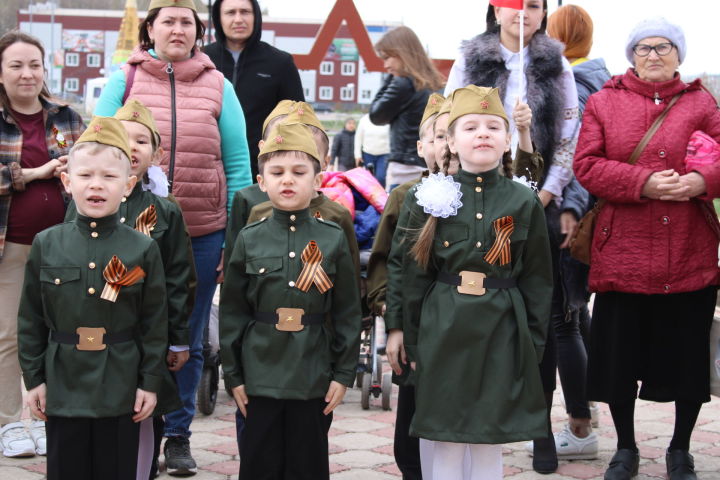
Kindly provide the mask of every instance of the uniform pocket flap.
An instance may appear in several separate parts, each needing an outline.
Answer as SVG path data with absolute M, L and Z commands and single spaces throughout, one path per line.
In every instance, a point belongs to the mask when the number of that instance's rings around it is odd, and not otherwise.
M 79 267 L 66 266 L 64 267 L 40 267 L 40 282 L 52 283 L 58 285 L 65 283 L 79 280 L 81 272 Z
M 519 224 L 515 224 L 513 232 L 510 238 L 511 242 L 520 241 L 524 241 L 527 239 L 529 230 L 527 225 Z
M 447 247 L 458 242 L 466 240 L 469 238 L 469 228 L 467 224 L 451 223 L 441 223 L 438 230 L 439 234 L 435 235 L 439 242 L 439 243 Z
M 246 261 L 246 267 L 245 272 L 248 274 L 257 275 L 261 275 L 282 269 L 283 262 L 283 257 L 262 257 Z

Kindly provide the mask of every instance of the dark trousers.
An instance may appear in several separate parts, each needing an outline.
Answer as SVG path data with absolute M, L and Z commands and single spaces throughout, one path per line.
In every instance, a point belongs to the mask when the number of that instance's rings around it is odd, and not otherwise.
M 154 442 L 153 449 L 154 447 L 153 458 L 150 473 L 149 480 L 155 479 L 159 468 L 159 455 L 164 431 L 165 423 L 164 419 L 162 415 L 153 416 L 153 430 Z
M 46 424 L 47 446 L 47 479 L 52 480 L 135 480 L 139 439 L 139 423 L 134 423 L 130 414 L 116 417 L 96 418 L 86 418 L 48 417 Z
M 394 452 L 396 463 L 402 474 L 403 480 L 422 480 L 419 446 L 419 438 L 409 436 L 409 430 L 412 419 L 415 413 L 415 393 L 414 386 L 404 386 L 400 385 L 398 393 L 398 402 L 397 404 L 394 443 Z
M 307 400 L 282 400 L 263 397 L 249 396 L 247 408 L 247 416 L 242 437 L 242 448 L 240 452 L 241 462 L 239 480 L 329 480 L 329 458 L 327 433 L 331 419 L 323 414 L 323 410 L 327 405 L 323 398 Z

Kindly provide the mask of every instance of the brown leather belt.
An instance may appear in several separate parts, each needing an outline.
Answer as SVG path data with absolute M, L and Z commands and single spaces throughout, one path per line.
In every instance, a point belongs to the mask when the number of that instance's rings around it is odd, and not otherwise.
M 437 278 L 438 281 L 458 287 L 458 292 L 466 294 L 476 295 L 480 296 L 485 294 L 487 289 L 503 289 L 512 288 L 517 286 L 517 278 L 488 278 L 483 272 L 461 271 L 459 275 L 452 274 L 447 272 L 439 272 Z
M 58 343 L 72 345 L 76 345 L 77 350 L 86 351 L 98 351 L 103 350 L 109 345 L 126 342 L 133 340 L 133 330 L 132 328 L 121 331 L 107 334 L 104 327 L 78 327 L 75 333 L 51 331 L 50 335 L 50 339 Z
M 302 331 L 305 325 L 316 325 L 324 323 L 327 314 L 305 314 L 303 309 L 297 308 L 278 308 L 275 313 L 265 312 L 255 312 L 254 318 L 258 322 L 275 325 L 277 330 L 282 331 L 293 332 Z

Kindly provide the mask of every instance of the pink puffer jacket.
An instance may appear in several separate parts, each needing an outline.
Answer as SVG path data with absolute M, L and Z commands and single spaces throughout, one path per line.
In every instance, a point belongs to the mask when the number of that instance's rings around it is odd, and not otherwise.
M 184 218 L 192 237 L 205 235 L 225 228 L 227 216 L 227 192 L 225 176 L 221 155 L 221 141 L 217 121 L 222 109 L 224 78 L 204 52 L 196 51 L 192 58 L 172 64 L 175 88 L 176 136 L 172 191 L 182 208 Z M 138 99 L 151 110 L 162 138 L 163 155 L 161 166 L 169 178 L 171 151 L 172 105 L 170 76 L 167 62 L 152 57 L 147 51 L 135 49 L 124 69 L 127 75 L 129 65 L 136 64 L 137 68 L 129 97 Z
M 641 190 L 652 172 L 673 169 L 682 175 L 686 173 L 684 160 L 689 139 L 695 130 L 703 131 L 715 139 L 720 139 L 720 113 L 713 97 L 702 88 L 699 79 L 687 85 L 677 76 L 669 82 L 655 83 L 640 80 L 630 68 L 624 75 L 614 77 L 606 83 L 602 90 L 590 97 L 583 118 L 582 127 L 574 161 L 575 174 L 582 185 L 593 195 L 607 200 L 597 219 L 591 252 L 590 287 L 593 291 L 615 291 L 645 294 L 675 293 L 693 291 L 718 283 L 718 239 L 709 225 L 698 202 L 720 197 L 720 162 L 692 169 L 703 175 L 706 183 L 706 195 L 688 202 L 671 202 L 641 198 Z M 633 150 L 673 96 L 682 91 L 686 91 L 669 113 L 661 127 L 646 147 L 634 166 L 626 163 Z

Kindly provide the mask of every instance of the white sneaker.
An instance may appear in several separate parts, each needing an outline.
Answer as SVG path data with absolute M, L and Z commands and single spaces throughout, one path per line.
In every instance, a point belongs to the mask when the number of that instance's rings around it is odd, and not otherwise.
M 37 420 L 32 422 L 29 428 L 30 434 L 35 444 L 35 450 L 36 454 L 43 456 L 47 455 L 46 441 L 46 437 L 45 422 Z
M 554 435 L 558 459 L 575 460 L 590 460 L 598 457 L 598 441 L 597 436 L 593 431 L 586 438 L 579 438 L 573 434 L 567 424 L 562 431 Z
M 30 437 L 22 422 L 12 422 L 0 428 L 0 448 L 2 448 L 2 452 L 5 457 L 26 457 L 35 455 L 35 445 L 33 441 Z

